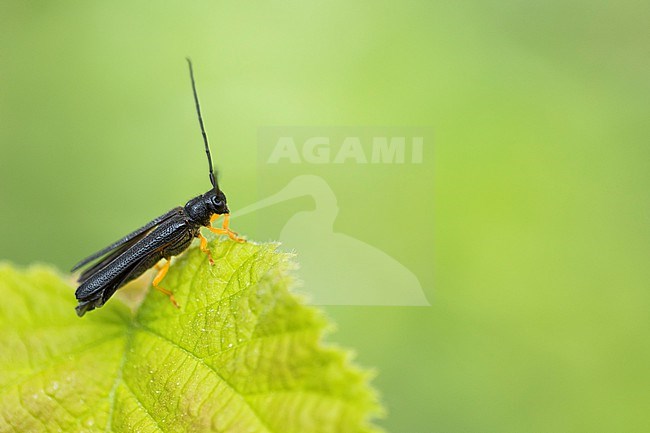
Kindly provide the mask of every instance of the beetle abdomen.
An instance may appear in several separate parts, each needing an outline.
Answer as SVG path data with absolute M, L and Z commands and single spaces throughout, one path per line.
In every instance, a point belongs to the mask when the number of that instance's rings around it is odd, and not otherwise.
M 199 226 L 190 222 L 185 218 L 178 216 L 162 223 L 110 262 L 90 275 L 86 279 L 76 290 L 75 295 L 79 303 L 76 309 L 80 317 L 87 311 L 100 307 L 122 286 L 141 275 L 163 258 L 169 258 L 182 252 L 189 247 L 193 238 L 199 232 Z

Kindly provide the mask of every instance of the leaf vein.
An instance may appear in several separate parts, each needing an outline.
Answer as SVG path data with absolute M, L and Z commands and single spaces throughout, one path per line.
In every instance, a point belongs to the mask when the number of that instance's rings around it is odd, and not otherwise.
M 167 337 L 153 330 L 142 324 L 140 324 L 141 329 L 155 336 L 169 344 L 180 349 L 194 360 L 208 368 L 209 370 L 213 371 L 218 378 L 231 389 L 234 394 L 240 396 L 242 401 L 257 418 L 262 427 L 268 432 L 272 432 L 269 426 L 259 413 L 234 386 L 221 375 L 221 373 L 212 366 L 206 363 L 203 359 L 198 356 Z

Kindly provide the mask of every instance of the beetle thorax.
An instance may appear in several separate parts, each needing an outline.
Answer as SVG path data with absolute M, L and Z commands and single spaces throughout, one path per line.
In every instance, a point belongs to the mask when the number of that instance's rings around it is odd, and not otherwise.
M 210 218 L 212 214 L 209 198 L 205 197 L 204 195 L 200 195 L 189 200 L 186 204 L 184 208 L 186 213 L 189 218 L 198 223 L 204 226 L 208 226 L 210 223 Z

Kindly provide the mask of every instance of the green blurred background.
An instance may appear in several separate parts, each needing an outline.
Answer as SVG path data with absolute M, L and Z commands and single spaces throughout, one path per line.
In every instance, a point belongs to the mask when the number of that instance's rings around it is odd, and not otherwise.
M 334 229 L 377 246 L 409 266 L 424 286 L 432 307 L 327 307 L 339 330 L 329 338 L 356 350 L 358 363 L 378 369 L 376 384 L 390 413 L 382 423 L 391 432 L 638 432 L 650 429 L 649 265 L 650 250 L 649 149 L 650 4 L 635 1 L 370 2 L 162 2 L 2 1 L 0 14 L 0 258 L 23 264 L 47 261 L 66 271 L 76 260 L 209 187 L 183 57 L 193 56 L 208 131 L 232 210 L 258 200 L 257 129 L 266 125 L 429 126 L 435 130 L 435 144 L 425 150 L 425 164 L 409 167 L 384 166 L 343 173 L 336 188 L 341 211 Z M 288 214 L 311 204 L 299 199 L 269 210 L 268 219 L 241 219 L 235 228 L 256 240 L 273 239 Z M 355 175 L 365 187 L 344 187 Z

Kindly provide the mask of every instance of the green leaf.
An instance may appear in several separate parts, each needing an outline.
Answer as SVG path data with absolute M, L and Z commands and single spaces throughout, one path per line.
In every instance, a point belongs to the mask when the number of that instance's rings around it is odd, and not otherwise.
M 193 247 L 173 264 L 162 285 L 173 291 L 181 309 L 174 308 L 165 295 L 151 289 L 139 308 L 132 310 L 117 299 L 112 299 L 103 307 L 80 318 L 75 315 L 74 285 L 46 266 L 35 266 L 23 272 L 2 264 L 0 270 L 0 432 L 78 431 L 89 432 L 266 432 L 289 433 L 330 432 L 379 432 L 369 421 L 382 412 L 368 383 L 369 374 L 351 365 L 347 352 L 323 345 L 321 339 L 328 324 L 319 311 L 305 305 L 288 290 L 292 282 L 289 272 L 293 266 L 289 256 L 276 250 L 277 245 L 216 241 L 211 244 L 216 266 L 210 266 L 204 253 Z

